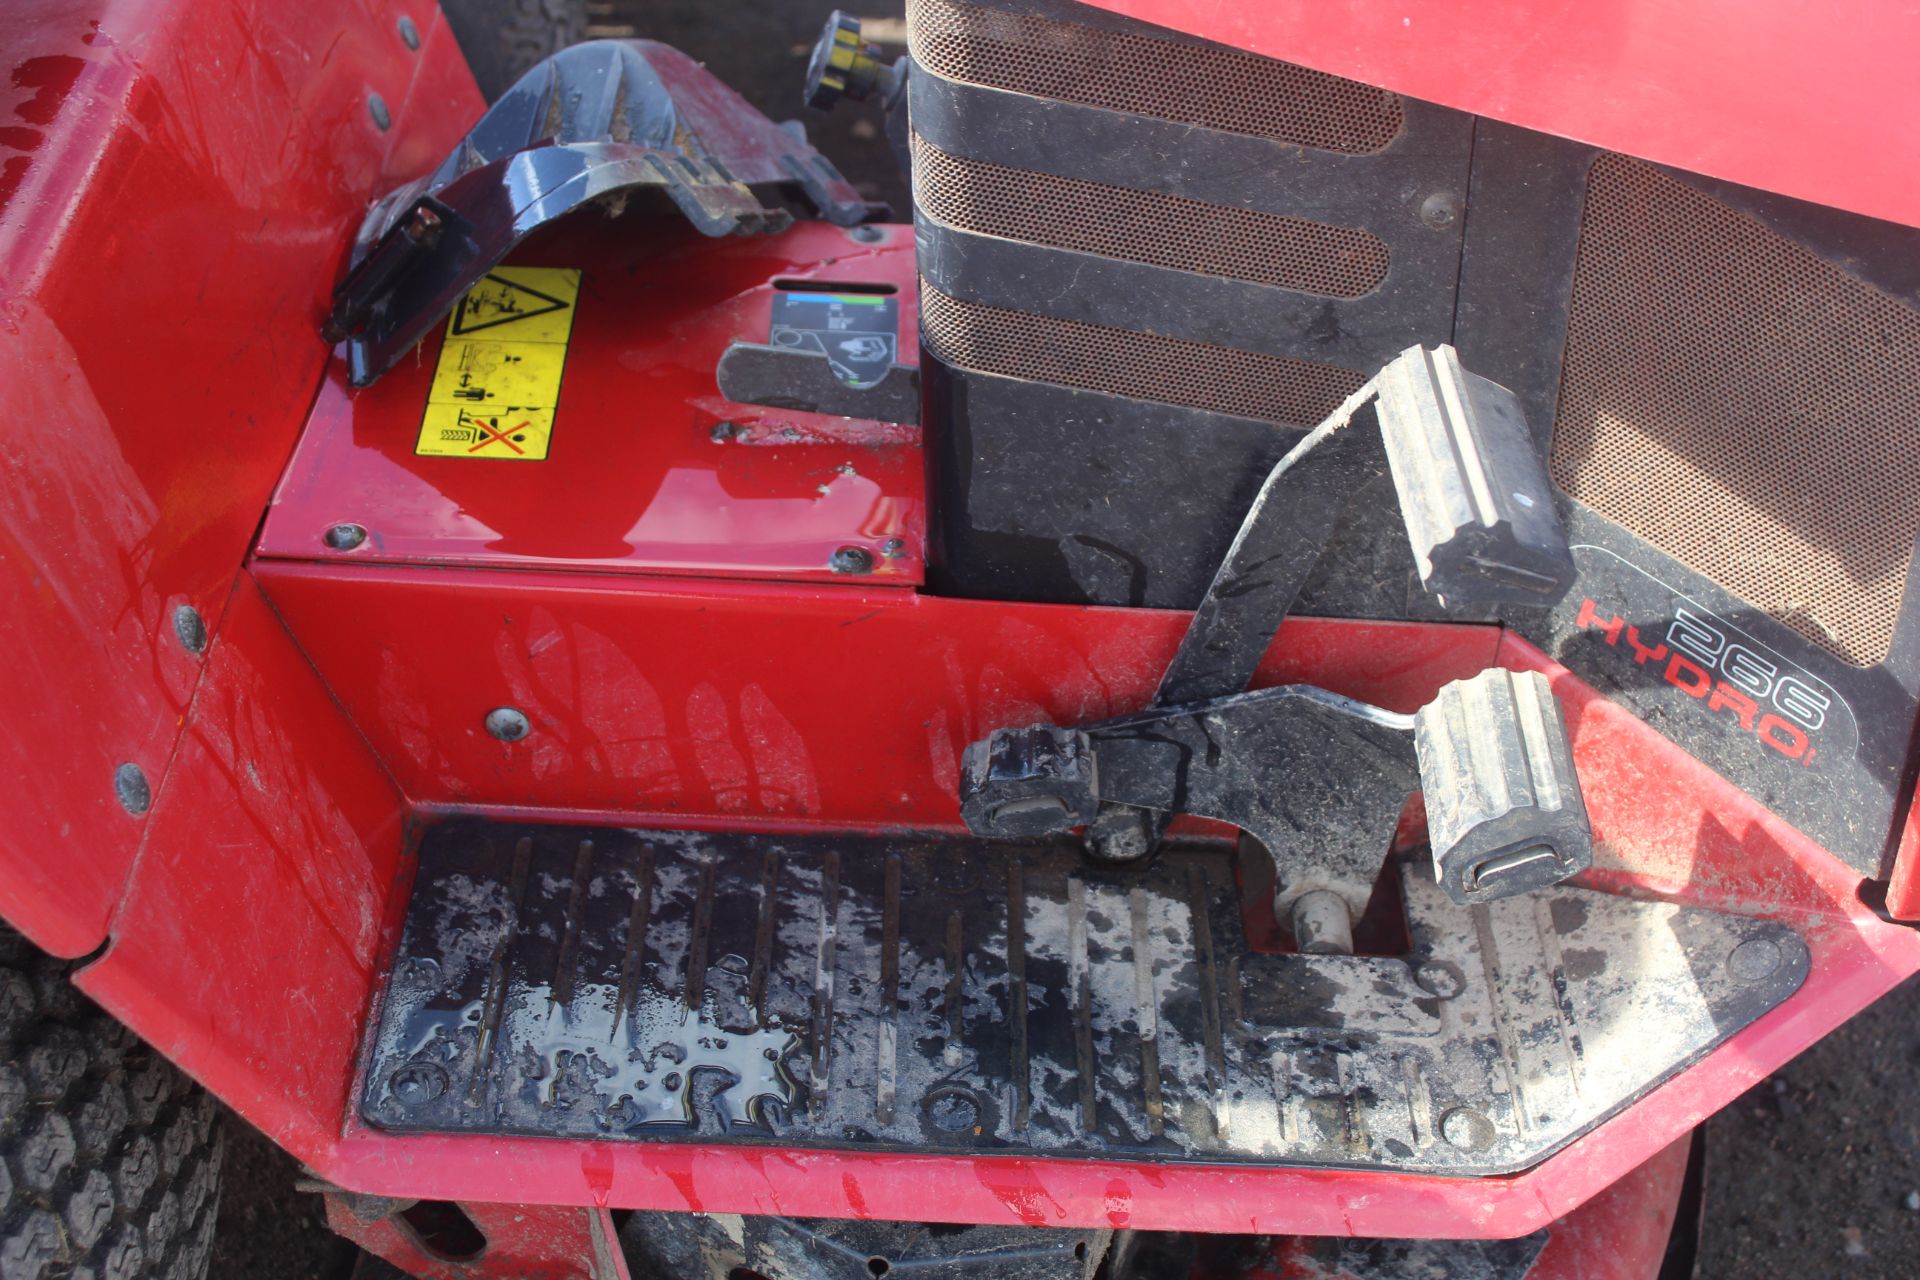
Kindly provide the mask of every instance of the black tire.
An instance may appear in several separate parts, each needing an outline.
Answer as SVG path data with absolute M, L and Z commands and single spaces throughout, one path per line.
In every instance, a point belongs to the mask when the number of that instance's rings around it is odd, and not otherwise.
M 491 104 L 523 74 L 546 57 L 584 39 L 586 24 L 585 0 L 441 0 L 443 10 L 486 100 Z
M 8 1280 L 201 1280 L 208 1267 L 217 1213 L 221 1151 L 217 1109 L 212 1097 L 78 992 L 67 979 L 71 965 L 47 957 L 0 923 L 0 1276 Z

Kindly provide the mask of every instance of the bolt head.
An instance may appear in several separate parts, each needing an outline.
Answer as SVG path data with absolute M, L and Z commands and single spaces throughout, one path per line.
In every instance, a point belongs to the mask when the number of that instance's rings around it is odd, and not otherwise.
M 870 244 L 880 243 L 886 239 L 886 232 L 877 226 L 867 225 L 859 225 L 848 230 L 849 237 L 859 243 Z
M 332 550 L 345 551 L 353 550 L 364 544 L 368 536 L 368 532 L 364 526 L 355 523 L 343 522 L 329 527 L 322 536 L 323 544 Z
M 860 575 L 872 572 L 874 565 L 874 558 L 871 552 L 864 548 L 855 546 L 843 546 L 835 551 L 830 559 L 829 566 L 833 572 L 852 575 Z
M 959 1086 L 944 1086 L 929 1092 L 924 1107 L 927 1119 L 935 1128 L 948 1133 L 965 1133 L 971 1130 L 981 1121 L 981 1106 L 971 1091 Z
M 181 645 L 188 653 L 198 656 L 207 648 L 208 636 L 204 621 L 198 611 L 191 606 L 183 604 L 175 608 L 172 617 L 175 634 Z
M 443 1095 L 450 1083 L 446 1071 L 436 1064 L 428 1062 L 415 1062 L 400 1067 L 389 1078 L 389 1091 L 403 1106 L 413 1107 L 423 1105 Z
M 485 728 L 490 735 L 503 742 L 516 742 L 528 736 L 531 728 L 529 720 L 523 712 L 514 707 L 505 706 L 491 709 L 484 718 Z
M 152 797 L 150 785 L 143 771 L 136 764 L 124 763 L 117 767 L 114 777 L 115 793 L 122 807 L 129 815 L 138 817 L 147 812 L 151 805 Z

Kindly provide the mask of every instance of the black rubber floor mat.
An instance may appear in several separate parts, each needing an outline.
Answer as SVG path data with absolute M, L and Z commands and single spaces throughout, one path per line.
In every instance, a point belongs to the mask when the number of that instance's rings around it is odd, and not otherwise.
M 369 1122 L 396 1130 L 1021 1152 L 1371 1167 L 1467 1175 L 1509 1171 L 1537 1161 L 1785 998 L 1806 975 L 1806 947 L 1782 925 L 1563 887 L 1471 909 L 1452 904 L 1412 862 L 1401 873 L 1414 954 L 1406 958 L 1253 954 L 1243 938 L 1230 853 L 1209 847 L 1170 850 L 1143 872 L 1089 866 L 1075 849 L 944 839 L 718 834 L 514 825 L 459 818 L 427 832 L 405 928 L 371 1047 L 362 1105 Z

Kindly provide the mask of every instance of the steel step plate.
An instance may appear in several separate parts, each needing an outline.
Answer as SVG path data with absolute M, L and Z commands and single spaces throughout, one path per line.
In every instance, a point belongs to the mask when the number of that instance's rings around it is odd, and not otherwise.
M 1408 958 L 1257 954 L 1245 942 L 1230 850 L 1174 846 L 1144 871 L 1089 866 L 1072 846 L 999 844 L 964 838 L 800 837 L 517 825 L 460 818 L 426 832 L 405 928 L 369 1051 L 361 1109 L 371 1124 L 402 1131 L 1022 1153 L 1380 1168 L 1457 1175 L 1509 1172 L 1536 1162 L 1786 998 L 1806 976 L 1809 955 L 1797 934 L 1776 923 L 1563 887 L 1470 908 L 1452 904 L 1414 860 L 1400 869 L 1412 950 Z

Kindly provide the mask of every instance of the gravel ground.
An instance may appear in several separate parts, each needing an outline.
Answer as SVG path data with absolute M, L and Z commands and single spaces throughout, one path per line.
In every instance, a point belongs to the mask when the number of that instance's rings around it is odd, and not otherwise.
M 1920 984 L 1909 983 L 1708 1123 L 1706 1217 L 1697 1275 L 1712 1280 L 1844 1276 L 1852 1280 L 1904 1280 L 1920 1272 L 1920 1000 Z M 886 200 L 903 216 L 909 199 L 871 112 L 850 105 L 826 116 L 799 108 L 806 54 L 833 4 L 810 0 L 723 4 L 710 0 L 607 0 L 589 5 L 595 34 L 660 38 L 696 56 L 773 118 L 804 117 L 814 140 L 870 198 Z M 353 1255 L 321 1225 L 317 1198 L 294 1191 L 295 1166 L 276 1148 L 238 1122 L 232 1124 L 212 1280 L 345 1280 Z M 899 40 L 898 2 L 848 5 L 855 12 L 881 18 L 868 31 L 886 42 Z

